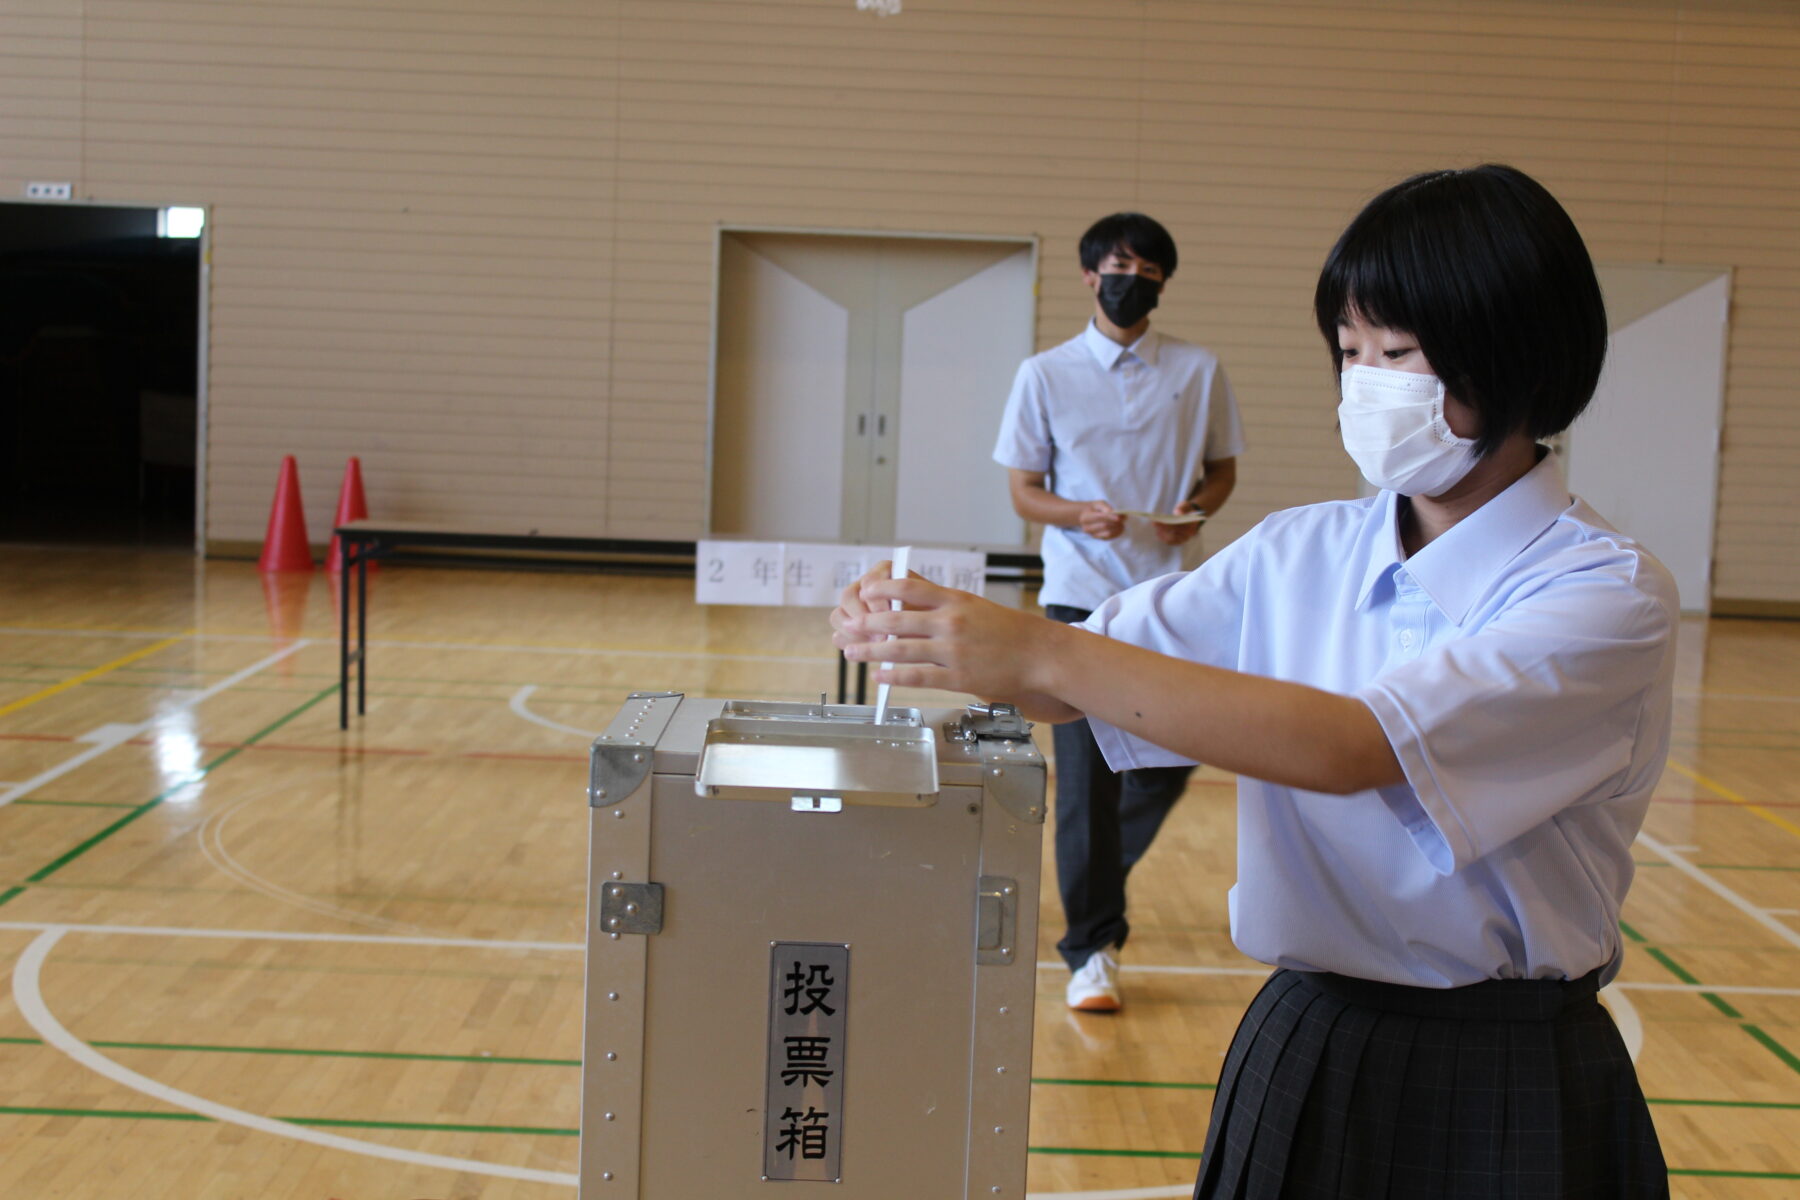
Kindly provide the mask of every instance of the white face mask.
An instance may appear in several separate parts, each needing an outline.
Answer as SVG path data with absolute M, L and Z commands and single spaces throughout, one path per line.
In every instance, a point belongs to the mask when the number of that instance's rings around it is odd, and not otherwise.
M 1358 364 L 1343 369 L 1340 379 L 1341 397 L 1338 413 L 1342 443 L 1365 477 L 1374 487 L 1409 496 L 1442 494 L 1464 478 L 1475 464 L 1474 439 L 1459 437 L 1451 430 L 1444 416 L 1445 389 L 1438 377 Z

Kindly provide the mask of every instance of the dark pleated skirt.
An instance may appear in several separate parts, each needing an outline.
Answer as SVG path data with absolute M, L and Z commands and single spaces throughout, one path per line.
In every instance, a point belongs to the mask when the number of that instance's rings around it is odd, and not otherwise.
M 1596 999 L 1596 974 L 1577 980 L 1494 981 L 1456 989 L 1417 988 L 1280 969 L 1264 985 L 1233 1038 L 1218 1085 L 1195 1200 L 1632 1200 L 1669 1196 L 1666 1165 L 1633 1066 L 1611 1017 Z

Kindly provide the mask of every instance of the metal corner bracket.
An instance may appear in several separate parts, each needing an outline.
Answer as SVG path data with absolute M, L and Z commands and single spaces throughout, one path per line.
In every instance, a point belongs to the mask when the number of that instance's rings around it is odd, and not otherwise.
M 617 805 L 630 798 L 650 775 L 654 761 L 654 748 L 684 696 L 679 692 L 634 692 L 616 717 L 591 745 L 590 772 L 588 795 L 590 807 Z

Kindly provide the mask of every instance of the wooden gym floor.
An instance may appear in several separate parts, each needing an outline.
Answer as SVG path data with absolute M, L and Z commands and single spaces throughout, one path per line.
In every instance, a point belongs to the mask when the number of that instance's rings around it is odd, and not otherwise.
M 588 739 L 633 688 L 722 696 L 813 698 L 835 680 L 820 612 L 695 608 L 686 579 L 391 567 L 373 578 L 369 715 L 337 731 L 335 613 L 324 575 L 263 581 L 249 564 L 197 562 L 183 555 L 0 547 L 0 972 L 0 1197 L 75 1200 L 568 1198 L 576 1159 Z M 1641 870 L 1625 914 L 1629 956 L 1609 1002 L 1637 1056 L 1680 1196 L 1770 1200 L 1800 1194 L 1800 623 L 1692 620 L 1684 624 L 1674 752 L 1637 853 Z M 1124 1015 L 1074 1017 L 1061 1006 L 1062 969 L 1040 969 L 1030 1185 L 1033 1194 L 1141 1199 L 1181 1195 L 1194 1174 L 1220 1054 L 1264 971 L 1230 947 L 1223 910 L 1234 846 L 1231 780 L 1205 771 L 1135 876 Z M 1050 961 L 1059 920 L 1047 858 L 1040 960 Z

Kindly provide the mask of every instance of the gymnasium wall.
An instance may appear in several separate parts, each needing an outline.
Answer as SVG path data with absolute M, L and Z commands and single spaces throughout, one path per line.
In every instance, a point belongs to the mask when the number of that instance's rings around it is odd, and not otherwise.
M 905 0 L 897 17 L 857 10 L 854 0 L 0 0 L 0 194 L 19 197 L 27 180 L 71 180 L 84 200 L 209 206 L 212 236 L 208 539 L 225 548 L 260 540 L 280 454 L 299 455 L 314 536 L 322 537 L 346 454 L 361 454 L 372 508 L 383 517 L 629 537 L 692 538 L 703 531 L 714 228 L 717 223 L 1043 237 L 1039 343 L 1070 337 L 1089 310 L 1073 264 L 1073 240 L 1093 217 L 1126 206 L 1153 212 L 1176 232 L 1184 257 L 1158 321 L 1220 351 L 1240 393 L 1250 443 L 1234 502 L 1208 534 L 1217 546 L 1271 509 L 1354 492 L 1354 472 L 1336 444 L 1327 364 L 1308 314 L 1315 269 L 1339 228 L 1373 192 L 1415 169 L 1502 159 L 1540 176 L 1570 207 L 1598 260 L 1729 266 L 1735 273 L 1714 594 L 1750 606 L 1800 606 L 1800 73 L 1800 8 L 1787 0 L 1241 0 Z

